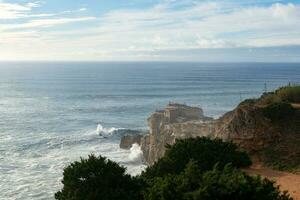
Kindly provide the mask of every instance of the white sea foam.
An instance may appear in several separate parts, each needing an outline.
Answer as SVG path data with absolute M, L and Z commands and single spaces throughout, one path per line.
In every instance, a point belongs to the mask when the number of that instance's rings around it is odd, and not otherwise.
M 54 192 L 58 191 L 62 187 L 61 182 L 63 170 L 68 164 L 83 157 L 85 158 L 92 153 L 104 156 L 124 166 L 129 170 L 127 172 L 133 175 L 139 174 L 145 167 L 141 162 L 138 162 L 139 148 L 134 147 L 132 151 L 128 150 L 119 149 L 119 137 L 109 137 L 103 138 L 95 134 L 95 130 L 92 130 L 84 132 L 75 132 L 71 134 L 57 133 L 42 134 L 40 137 L 32 137 L 31 134 L 23 135 L 18 138 L 19 145 L 8 145 L 8 149 L 3 153 L 8 153 L 8 155 L 0 155 L 3 160 L 0 166 L 0 181 L 1 185 L 0 192 L 4 200 L 21 199 L 53 199 Z M 113 134 L 118 128 L 102 128 L 101 130 L 108 136 Z M 1 140 L 0 144 L 4 144 Z
M 130 161 L 134 163 L 141 164 L 143 160 L 143 153 L 140 146 L 136 143 L 135 144 L 134 143 L 130 149 L 130 153 L 128 157 Z
M 100 124 L 97 125 L 96 133 L 99 135 L 104 136 L 108 136 L 113 135 L 114 132 L 118 130 L 120 130 L 120 128 L 113 128 L 115 127 L 109 128 L 105 128 Z

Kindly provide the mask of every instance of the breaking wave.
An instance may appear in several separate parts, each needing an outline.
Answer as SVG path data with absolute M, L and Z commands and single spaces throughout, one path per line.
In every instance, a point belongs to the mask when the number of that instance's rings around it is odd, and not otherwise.
M 147 132 L 143 130 L 136 130 L 121 128 L 109 127 L 111 128 L 105 128 L 102 124 L 98 124 L 96 130 L 96 134 L 98 134 L 100 136 L 108 137 L 110 136 L 121 137 L 125 135 L 133 135 L 144 134 Z
M 105 136 L 110 136 L 114 134 L 115 133 L 117 133 L 115 132 L 121 129 L 119 128 L 113 128 L 115 127 L 109 128 L 105 128 L 100 124 L 98 124 L 97 127 L 96 132 L 98 135 Z
M 140 163 L 140 165 L 143 161 L 143 153 L 140 146 L 136 143 L 135 144 L 134 143 L 130 149 L 130 153 L 128 157 L 131 162 L 134 163 L 138 163 L 136 164 Z

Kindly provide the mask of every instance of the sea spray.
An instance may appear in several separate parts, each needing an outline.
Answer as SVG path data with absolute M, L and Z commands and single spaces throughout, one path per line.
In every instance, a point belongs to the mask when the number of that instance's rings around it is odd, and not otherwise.
M 120 138 L 124 136 L 125 135 L 143 135 L 149 133 L 146 131 L 141 129 L 137 130 L 132 129 L 120 128 L 110 127 L 112 128 L 106 128 L 104 127 L 100 124 L 98 124 L 96 130 L 96 134 L 100 136 L 102 136 L 106 138 L 110 136 L 114 136 L 116 138 Z M 93 136 L 95 133 L 95 131 L 92 131 Z
M 96 133 L 101 136 L 108 136 L 113 135 L 116 131 L 120 130 L 117 128 L 113 128 L 115 127 L 109 128 L 105 128 L 100 124 L 97 125 Z
M 142 163 L 143 161 L 143 153 L 140 146 L 136 143 L 135 144 L 134 143 L 130 149 L 130 153 L 128 157 L 131 162 L 134 163 Z
M 97 125 L 96 133 L 99 135 L 101 135 L 103 128 L 104 127 L 100 124 Z

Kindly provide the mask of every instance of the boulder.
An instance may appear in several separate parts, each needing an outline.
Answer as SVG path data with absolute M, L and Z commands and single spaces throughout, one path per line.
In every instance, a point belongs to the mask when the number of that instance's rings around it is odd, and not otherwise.
M 122 149 L 130 149 L 132 145 L 136 143 L 140 145 L 141 141 L 141 138 L 144 136 L 140 135 L 125 135 L 121 138 L 120 147 Z

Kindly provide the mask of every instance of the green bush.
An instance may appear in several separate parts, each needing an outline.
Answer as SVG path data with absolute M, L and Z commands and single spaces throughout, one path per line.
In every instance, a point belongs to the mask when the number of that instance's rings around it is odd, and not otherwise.
M 255 99 L 246 99 L 242 101 L 242 103 L 241 101 L 239 105 L 245 105 L 258 103 L 256 102 L 259 100 Z
M 290 135 L 285 135 L 285 137 L 280 139 L 279 141 L 274 142 L 268 146 L 264 148 L 261 154 L 260 159 L 263 161 L 264 165 L 265 165 L 277 170 L 296 172 L 300 172 L 300 139 L 299 135 L 289 134 Z
M 235 200 L 245 199 L 250 200 L 289 200 L 291 199 L 287 193 L 281 193 L 278 187 L 275 186 L 274 183 L 266 179 L 262 179 L 258 176 L 254 177 L 250 176 L 239 170 L 235 169 L 230 165 L 227 165 L 222 169 L 216 166 L 212 169 L 201 174 L 198 167 L 198 163 L 194 161 L 190 161 L 184 171 L 179 175 L 170 175 L 163 177 L 154 178 L 149 186 L 144 193 L 144 199 L 147 200 L 226 200 L 230 199 Z
M 263 112 L 266 117 L 274 121 L 278 120 L 287 119 L 295 114 L 295 110 L 290 103 L 282 102 L 278 103 L 273 103 L 268 105 L 262 109 Z
M 125 168 L 112 161 L 109 160 L 104 157 L 91 155 L 87 159 L 83 159 L 79 162 L 77 161 L 71 164 L 66 168 L 64 170 L 62 184 L 63 182 L 63 189 L 55 194 L 55 198 L 59 200 L 99 200 L 97 199 L 106 200 L 130 200 L 141 199 L 140 195 L 140 186 L 139 181 L 135 178 L 133 178 L 129 175 L 125 174 Z
M 271 93 L 272 92 L 263 94 L 259 100 L 259 104 L 262 105 L 267 105 L 275 103 L 279 103 L 282 102 L 282 99 L 277 95 L 273 92 Z
M 237 169 L 237 167 L 243 167 L 252 164 L 246 153 L 238 151 L 236 145 L 218 140 L 211 140 L 207 138 L 189 138 L 191 139 L 179 140 L 171 147 L 169 146 L 165 156 L 152 166 L 147 168 L 143 175 L 135 177 L 125 174 L 125 168 L 101 156 L 97 157 L 91 154 L 88 158 L 72 163 L 64 169 L 63 186 L 62 190 L 55 194 L 55 198 L 59 200 L 226 200 L 230 199 L 234 200 L 245 199 L 250 200 L 254 199 L 267 200 L 290 200 L 291 198 L 285 193 L 281 193 L 278 187 L 275 187 L 273 182 L 257 177 L 253 177 L 246 174 Z
M 276 95 L 277 95 L 282 99 L 280 100 L 288 102 L 293 103 L 300 103 L 300 85 L 296 85 L 292 86 L 287 86 L 280 88 L 275 91 Z
M 224 142 L 219 139 L 211 139 L 203 137 L 198 137 L 196 138 L 190 138 L 182 140 L 177 140 L 173 146 L 168 146 L 166 151 L 164 157 L 160 158 L 155 164 L 147 168 L 141 175 L 150 178 L 148 177 L 153 177 L 164 176 L 170 174 L 177 174 L 183 171 L 185 167 L 190 160 L 194 160 L 197 161 L 200 172 L 210 170 L 218 162 L 220 167 L 222 167 L 231 162 L 234 167 L 245 167 L 251 165 L 251 161 L 247 153 L 238 150 L 236 145 L 230 142 Z

